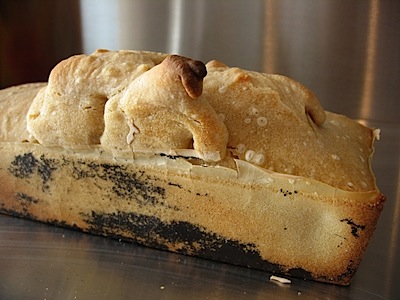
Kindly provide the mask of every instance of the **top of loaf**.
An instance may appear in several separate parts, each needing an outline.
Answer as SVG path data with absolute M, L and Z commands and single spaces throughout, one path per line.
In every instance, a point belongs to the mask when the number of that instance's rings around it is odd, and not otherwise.
M 99 145 L 115 153 L 153 150 L 194 149 L 193 153 L 211 165 L 226 165 L 228 160 L 239 159 L 274 172 L 311 178 L 343 190 L 352 191 L 367 191 L 376 189 L 373 175 L 370 168 L 370 160 L 373 150 L 374 131 L 344 116 L 324 111 L 313 93 L 296 81 L 281 75 L 260 73 L 230 67 L 214 60 L 206 64 L 180 56 L 140 51 L 115 51 L 99 50 L 90 55 L 78 55 L 61 62 L 50 73 L 48 84 L 39 90 L 28 111 L 25 124 L 33 140 L 45 146 L 72 146 Z M 0 97 L 5 99 L 5 92 L 1 92 Z

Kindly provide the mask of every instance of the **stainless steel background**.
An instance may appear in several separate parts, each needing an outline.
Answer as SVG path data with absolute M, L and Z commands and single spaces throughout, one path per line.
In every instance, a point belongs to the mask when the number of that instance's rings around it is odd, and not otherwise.
M 89 53 L 98 48 L 147 50 L 176 53 L 202 60 L 218 59 L 230 65 L 249 69 L 283 74 L 294 78 L 310 88 L 316 93 L 325 109 L 348 115 L 367 125 L 382 128 L 382 140 L 377 143 L 373 166 L 379 187 L 388 199 L 373 238 L 351 286 L 346 288 L 293 279 L 291 285 L 282 287 L 268 281 L 270 274 L 173 254 L 0 215 L 0 299 L 223 299 L 256 298 L 291 299 L 400 299 L 400 293 L 400 138 L 400 1 L 380 0 L 226 0 L 222 1 L 146 0 L 118 0 L 25 1 L 1 0 L 0 5 L 0 87 L 34 81 L 45 81 L 51 68 L 60 60 L 76 53 Z

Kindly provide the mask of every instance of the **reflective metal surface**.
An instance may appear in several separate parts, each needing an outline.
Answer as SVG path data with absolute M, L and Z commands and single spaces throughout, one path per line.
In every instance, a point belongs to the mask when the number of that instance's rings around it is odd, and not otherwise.
M 79 52 L 90 52 L 97 48 L 149 50 L 178 53 L 206 61 L 213 58 L 248 69 L 280 73 L 294 78 L 311 88 L 319 97 L 325 109 L 345 114 L 369 126 L 382 128 L 381 141 L 377 142 L 373 166 L 380 189 L 388 198 L 373 238 L 350 287 L 341 287 L 294 279 L 290 285 L 281 286 L 269 281 L 270 274 L 196 258 L 192 258 L 23 220 L 0 215 L 0 299 L 249 299 L 400 299 L 400 101 L 400 1 L 358 0 L 343 0 L 187 1 L 180 0 L 160 1 L 90 1 L 33 1 L 35 5 L 13 0 L 0 2 L 0 83 L 2 87 L 26 81 L 45 80 L 50 69 L 60 59 Z

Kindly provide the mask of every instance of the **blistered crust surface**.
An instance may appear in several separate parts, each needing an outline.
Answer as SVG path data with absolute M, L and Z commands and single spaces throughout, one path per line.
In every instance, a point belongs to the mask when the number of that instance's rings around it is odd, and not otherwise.
M 90 55 L 76 55 L 59 63 L 52 71 L 49 77 L 48 86 L 39 93 L 34 100 L 27 115 L 28 129 L 41 145 L 82 145 L 99 144 L 104 130 L 104 105 L 113 96 L 122 92 L 136 78 L 162 61 L 167 55 L 157 53 L 124 51 L 112 52 L 104 50 L 99 50 Z
M 74 56 L 60 63 L 50 74 L 48 86 L 39 91 L 30 108 L 27 117 L 28 130 L 41 145 L 79 146 L 101 144 L 105 148 L 112 151 L 132 152 L 153 149 L 157 150 L 196 149 L 194 155 L 208 161 L 219 161 L 225 157 L 238 158 L 272 171 L 315 179 L 344 190 L 355 191 L 377 190 L 370 167 L 370 158 L 372 154 L 373 131 L 343 116 L 324 111 L 313 93 L 297 82 L 284 76 L 258 73 L 230 67 L 215 61 L 208 62 L 206 71 L 202 63 L 178 56 L 170 56 L 158 53 L 129 51 L 112 52 L 101 50 L 89 55 Z
M 0 142 L 11 141 L 16 141 L 20 142 L 29 140 L 30 136 L 27 129 L 26 115 L 33 100 L 37 93 L 47 85 L 46 83 L 35 83 L 31 84 L 27 84 L 15 86 L 0 90 Z
M 369 160 L 372 153 L 373 131 L 344 116 L 324 111 L 313 93 L 297 82 L 284 76 L 272 74 L 266 74 L 242 70 L 238 68 L 231 68 L 215 61 L 207 63 L 208 74 L 204 82 L 204 95 L 217 112 L 222 116 L 230 134 L 228 146 L 239 158 L 276 172 L 313 178 L 345 190 L 365 190 L 374 189 L 374 179 L 371 174 Z
M 224 156 L 227 148 L 228 133 L 225 126 L 213 108 L 202 95 L 203 79 L 206 74 L 206 69 L 203 63 L 178 56 L 168 56 L 163 62 L 140 76 L 130 84 L 126 91 L 111 99 L 106 105 L 104 117 L 106 126 L 101 142 L 103 146 L 111 150 L 124 150 L 130 147 L 134 150 L 149 149 L 188 149 L 193 148 L 197 150 L 202 158 L 213 161 L 218 161 Z

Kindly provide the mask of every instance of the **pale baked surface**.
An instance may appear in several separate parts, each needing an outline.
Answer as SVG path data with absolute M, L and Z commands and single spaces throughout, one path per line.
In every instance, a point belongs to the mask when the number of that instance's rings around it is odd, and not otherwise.
M 345 285 L 349 283 L 359 264 L 376 225 L 384 200 L 376 186 L 370 166 L 375 132 L 346 117 L 323 111 L 312 92 L 291 79 L 282 76 L 257 73 L 229 67 L 214 61 L 207 64 L 207 76 L 202 63 L 185 58 L 155 53 L 123 51 L 109 52 L 102 50 L 90 56 L 77 56 L 61 63 L 51 72 L 49 84 L 32 84 L 0 90 L 0 212 L 48 223 L 79 229 L 90 233 L 125 239 L 161 249 L 327 282 Z
M 82 55 L 73 57 L 61 63 L 51 72 L 48 86 L 37 95 L 28 113 L 28 130 L 41 145 L 85 145 L 102 144 L 106 149 L 128 151 L 148 149 L 181 149 L 194 148 L 202 158 L 208 161 L 219 161 L 227 154 L 276 172 L 313 178 L 344 190 L 357 191 L 375 190 L 375 185 L 369 162 L 373 149 L 374 134 L 372 130 L 344 116 L 325 112 L 312 92 L 294 80 L 280 75 L 258 73 L 230 67 L 213 60 L 207 64 L 207 75 L 202 63 L 177 56 L 167 56 L 163 54 L 147 52 L 110 52 L 103 50 L 88 56 Z
M 124 91 L 129 84 L 140 75 L 162 61 L 167 55 L 156 53 L 135 51 L 137 52 L 125 51 L 114 52 L 103 50 L 99 50 L 90 55 L 76 55 L 59 63 L 50 73 L 48 86 L 37 95 L 28 113 L 28 129 L 41 145 L 83 145 L 98 144 L 104 129 L 104 107 L 109 98 Z
M 224 121 L 230 134 L 228 146 L 240 159 L 250 161 L 264 168 L 280 173 L 297 175 L 316 179 L 344 190 L 365 191 L 374 189 L 374 179 L 370 169 L 370 164 L 369 160 L 373 150 L 372 145 L 374 137 L 372 130 L 344 116 L 324 111 L 313 93 L 299 83 L 285 76 L 247 71 L 237 68 L 231 68 L 217 62 L 213 61 L 207 64 L 208 73 L 204 83 L 204 95 L 218 113 L 223 115 Z
M 0 142 L 8 141 L 19 142 L 30 140 L 30 136 L 27 130 L 26 116 L 30 106 L 34 98 L 39 91 L 47 85 L 46 83 L 36 83 L 32 84 L 28 84 L 16 86 L 0 90 L 0 112 L 1 116 L 0 129 Z
M 374 230 L 384 199 L 378 192 L 365 193 L 345 192 L 340 193 L 331 187 L 308 179 L 266 172 L 243 161 L 234 169 L 203 167 L 183 158 L 144 154 L 135 156 L 135 160 L 114 160 L 112 154 L 99 147 L 71 151 L 67 149 L 48 147 L 27 143 L 20 144 L 0 143 L 0 182 L 0 212 L 57 225 L 80 229 L 87 232 L 136 242 L 149 246 L 189 255 L 193 255 L 273 272 L 338 284 L 348 284 L 359 264 Z
M 205 160 L 218 161 L 225 156 L 228 134 L 226 127 L 213 108 L 202 95 L 203 79 L 206 74 L 206 70 L 203 63 L 177 56 L 169 56 L 161 63 L 134 80 L 125 91 L 110 99 L 106 106 L 104 117 L 105 121 L 105 130 L 100 143 L 107 149 L 129 150 L 131 147 L 133 151 L 147 149 L 196 149 Z

